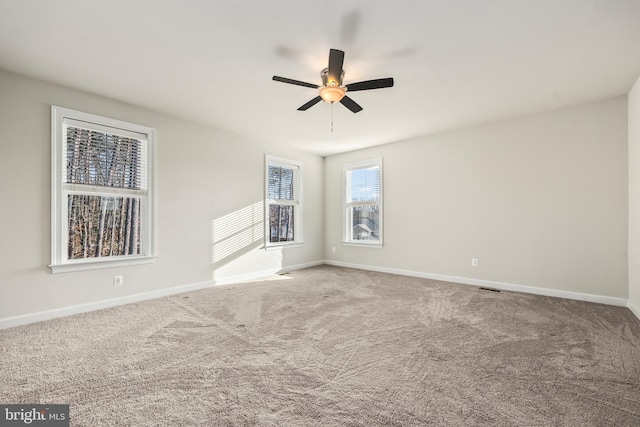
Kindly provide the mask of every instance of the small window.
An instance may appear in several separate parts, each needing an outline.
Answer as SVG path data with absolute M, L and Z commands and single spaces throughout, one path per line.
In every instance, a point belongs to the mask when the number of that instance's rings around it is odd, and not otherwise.
M 153 240 L 152 160 L 153 129 L 146 127 L 53 106 L 52 115 L 52 272 L 60 272 L 150 262 L 154 252 Z
M 382 243 L 382 232 L 383 228 L 382 217 L 382 158 L 367 161 L 345 164 L 344 169 L 345 195 L 345 242 L 380 247 Z
M 266 247 L 272 246 L 302 243 L 302 223 L 301 182 L 301 173 L 302 163 L 267 155 L 266 160 L 266 223 Z

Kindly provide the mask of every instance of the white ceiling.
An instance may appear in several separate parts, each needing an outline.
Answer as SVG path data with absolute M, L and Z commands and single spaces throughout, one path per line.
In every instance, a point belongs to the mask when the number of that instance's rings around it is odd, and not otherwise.
M 2 69 L 54 82 L 191 120 L 267 142 L 277 142 L 322 155 L 326 155 L 625 94 L 640 75 L 640 0 L 396 0 L 392 2 L 374 0 L 304 0 L 0 0 L 0 65 Z M 327 64 L 329 48 L 345 50 L 345 83 L 388 77 L 396 79 L 393 88 L 354 93 L 350 96 L 365 109 L 355 115 L 341 105 L 320 103 L 303 113 L 295 109 L 317 95 L 316 90 L 272 81 L 273 74 L 320 85 L 320 72 Z

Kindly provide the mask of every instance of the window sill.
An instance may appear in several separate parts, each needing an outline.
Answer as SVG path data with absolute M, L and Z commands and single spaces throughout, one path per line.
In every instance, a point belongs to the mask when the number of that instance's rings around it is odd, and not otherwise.
M 266 250 L 274 250 L 286 248 L 302 247 L 304 244 L 304 242 L 300 241 L 296 242 L 271 243 L 264 246 L 265 251 Z
M 380 249 L 383 247 L 383 243 L 379 242 L 374 242 L 368 243 L 364 242 L 346 241 L 341 242 L 346 246 L 361 247 L 373 248 Z
M 121 258 L 110 260 L 89 261 L 83 260 L 82 261 L 70 262 L 63 264 L 53 264 L 49 266 L 53 274 L 60 273 L 100 269 L 105 268 L 122 267 L 155 263 L 157 257 L 153 256 L 147 256 L 145 257 L 125 258 Z

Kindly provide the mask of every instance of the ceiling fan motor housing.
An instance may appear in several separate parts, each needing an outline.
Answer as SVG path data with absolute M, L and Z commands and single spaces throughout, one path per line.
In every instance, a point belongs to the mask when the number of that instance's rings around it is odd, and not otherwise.
M 339 81 L 335 81 L 335 76 L 329 76 L 329 70 L 330 69 L 326 68 L 322 70 L 321 74 L 322 82 L 323 86 L 342 86 L 343 82 L 344 74 L 344 70 L 342 70 L 339 77 Z
M 345 96 L 346 90 L 342 85 L 343 80 L 344 76 L 344 70 L 342 70 L 339 77 L 339 81 L 336 81 L 334 77 L 329 75 L 327 67 L 321 72 L 321 76 L 323 84 L 319 89 L 319 93 L 323 101 L 331 103 L 338 102 Z

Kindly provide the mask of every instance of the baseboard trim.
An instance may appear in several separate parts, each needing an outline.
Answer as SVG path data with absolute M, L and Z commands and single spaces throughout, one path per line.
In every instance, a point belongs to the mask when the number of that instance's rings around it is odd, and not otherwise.
M 626 299 L 565 291 L 477 279 L 421 272 L 399 269 L 341 262 L 330 260 L 324 260 L 265 270 L 239 275 L 220 278 L 213 280 L 137 294 L 90 303 L 77 305 L 51 310 L 12 317 L 0 319 L 0 330 L 39 322 L 113 307 L 168 296 L 224 285 L 262 278 L 270 275 L 283 273 L 316 266 L 324 264 L 356 269 L 380 272 L 476 286 L 576 300 L 626 307 L 630 309 L 634 315 L 640 319 L 640 309 Z
M 357 264 L 348 263 L 330 260 L 325 260 L 325 264 L 343 267 L 401 275 L 462 284 L 518 292 L 575 300 L 598 303 L 615 306 L 629 307 L 629 300 L 622 298 L 612 297 L 574 292 L 535 287 L 515 284 L 463 277 L 429 273 L 398 269 Z
M 75 305 L 61 308 L 1 319 L 0 320 L 0 330 L 39 322 L 108 308 L 184 293 L 222 285 L 255 279 L 266 276 L 324 264 L 324 260 L 261 271 L 242 275 L 201 282 L 121 297 L 109 299 L 91 303 Z
M 640 309 L 629 300 L 628 303 L 628 307 L 633 314 L 640 320 Z
M 291 266 L 274 268 L 272 269 L 263 270 L 245 274 L 214 279 L 214 286 L 218 286 L 253 280 L 263 278 L 271 275 L 284 273 L 301 269 L 322 265 L 326 262 L 323 261 L 316 261 L 312 262 L 300 264 Z
M 213 286 L 212 280 L 198 283 L 169 288 L 153 291 L 141 293 L 84 304 L 75 305 L 61 308 L 7 318 L 0 320 L 0 329 L 3 329 L 30 324 L 53 319 L 94 311 L 137 302 L 198 290 Z

